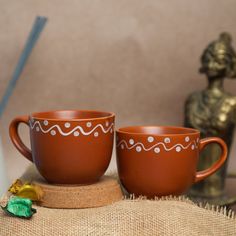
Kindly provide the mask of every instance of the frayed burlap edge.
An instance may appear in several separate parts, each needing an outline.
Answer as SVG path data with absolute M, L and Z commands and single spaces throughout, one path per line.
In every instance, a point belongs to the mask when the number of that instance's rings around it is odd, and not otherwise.
M 235 219 L 235 213 L 233 210 L 229 209 L 226 207 L 211 205 L 208 203 L 195 203 L 188 198 L 188 197 L 183 195 L 179 196 L 170 196 L 156 197 L 153 199 L 148 199 L 147 197 L 143 196 L 135 197 L 132 193 L 131 195 L 123 197 L 122 201 L 130 201 L 134 202 L 147 201 L 151 201 L 149 202 L 156 201 L 178 201 L 186 203 L 197 206 L 206 210 L 211 211 L 215 213 L 220 214 L 230 219 Z M 0 204 L 1 206 L 5 206 L 10 198 L 14 196 L 9 193 L 5 193 L 0 199 Z
M 131 195 L 125 196 L 124 195 L 123 200 L 142 201 L 140 200 L 149 201 L 177 201 L 184 202 L 189 204 L 194 205 L 207 210 L 217 213 L 221 214 L 230 219 L 235 219 L 235 213 L 233 210 L 229 209 L 227 209 L 227 207 L 212 205 L 208 203 L 196 203 L 190 200 L 187 196 L 183 195 L 179 196 L 171 196 L 156 197 L 153 199 L 149 199 L 145 196 L 134 197 L 136 196 L 133 194 L 129 194 Z

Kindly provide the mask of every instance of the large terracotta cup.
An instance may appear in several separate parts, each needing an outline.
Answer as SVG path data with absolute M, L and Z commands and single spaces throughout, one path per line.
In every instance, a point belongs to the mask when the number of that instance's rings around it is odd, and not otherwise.
M 200 132 L 194 129 L 179 127 L 136 126 L 132 127 L 127 127 L 118 129 L 117 133 L 117 161 L 119 178 L 124 187 L 129 193 L 137 195 L 143 195 L 151 198 L 155 196 L 175 195 L 179 195 L 185 192 L 192 184 L 204 179 L 219 169 L 225 161 L 227 156 L 227 147 L 222 139 L 214 137 L 200 140 Z M 218 143 L 222 149 L 222 153 L 217 162 L 212 166 L 205 170 L 197 172 L 197 165 L 200 151 L 209 143 Z
M 112 153 L 114 129 L 114 121 L 115 115 L 109 112 L 93 111 L 64 110 L 60 111 L 54 111 L 35 113 L 29 116 L 23 116 L 15 118 L 11 123 L 9 130 L 11 139 L 16 148 L 29 160 L 34 163 L 42 176 L 49 182 L 59 184 L 89 184 L 98 181 L 100 177 L 104 174 L 110 162 Z M 21 140 L 18 133 L 18 127 L 20 123 L 26 123 L 29 127 L 30 131 L 31 151 L 26 147 Z

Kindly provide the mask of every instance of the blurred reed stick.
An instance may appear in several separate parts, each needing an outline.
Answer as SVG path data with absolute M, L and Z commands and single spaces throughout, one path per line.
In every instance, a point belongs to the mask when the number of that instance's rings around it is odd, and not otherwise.
M 0 118 L 1 118 L 9 99 L 12 93 L 21 74 L 23 70 L 29 56 L 30 56 L 31 52 L 35 45 L 47 21 L 46 17 L 37 16 L 35 20 L 34 24 L 28 37 L 27 41 L 18 61 L 12 77 L 5 91 L 0 103 Z

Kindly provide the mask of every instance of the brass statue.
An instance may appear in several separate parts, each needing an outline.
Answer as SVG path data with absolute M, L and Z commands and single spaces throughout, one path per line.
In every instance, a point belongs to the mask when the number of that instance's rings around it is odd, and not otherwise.
M 232 143 L 234 130 L 236 122 L 236 97 L 225 91 L 223 84 L 225 78 L 236 78 L 236 54 L 231 44 L 231 36 L 227 33 L 222 33 L 217 40 L 210 43 L 201 56 L 201 64 L 200 73 L 206 74 L 208 81 L 208 87 L 202 91 L 195 92 L 188 97 L 185 106 L 185 126 L 198 129 L 201 133 L 201 138 L 212 136 L 217 136 L 223 139 L 226 143 L 230 151 L 230 148 Z M 218 172 L 192 187 L 189 193 L 190 196 L 200 199 L 204 199 L 209 202 L 220 205 L 227 204 L 227 200 L 224 194 L 224 187 L 227 170 L 227 161 L 223 167 Z M 220 155 L 220 150 L 218 146 L 213 144 L 205 148 L 202 152 L 199 161 L 198 169 L 201 170 L 211 165 Z

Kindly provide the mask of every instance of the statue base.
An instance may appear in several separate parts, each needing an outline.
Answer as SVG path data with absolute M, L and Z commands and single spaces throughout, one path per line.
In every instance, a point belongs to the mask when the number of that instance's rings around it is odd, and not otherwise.
M 207 197 L 192 195 L 187 193 L 187 195 L 193 202 L 197 203 L 201 203 L 205 204 L 208 203 L 212 205 L 216 205 L 221 206 L 231 207 L 236 204 L 236 174 L 235 176 L 231 176 L 226 178 L 225 185 L 225 189 L 223 193 L 223 195 L 214 197 Z

